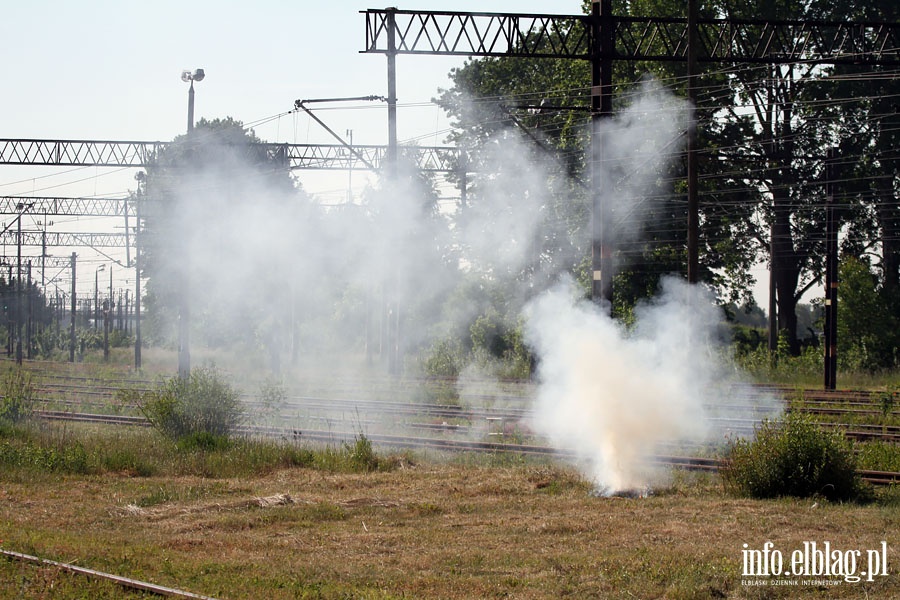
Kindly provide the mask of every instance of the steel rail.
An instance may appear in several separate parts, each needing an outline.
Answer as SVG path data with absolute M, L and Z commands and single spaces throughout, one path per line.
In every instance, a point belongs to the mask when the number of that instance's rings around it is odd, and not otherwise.
M 533 412 L 527 404 L 529 398 L 506 396 L 505 401 L 521 401 L 522 406 L 485 407 L 381 400 L 366 400 L 346 397 L 320 396 L 290 396 L 282 406 L 282 410 L 324 411 L 334 413 L 347 412 L 388 415 L 422 415 L 435 418 L 469 420 L 496 420 L 514 422 L 527 422 Z M 34 387 L 41 396 L 35 400 L 47 405 L 80 406 L 105 406 L 103 399 L 112 399 L 122 388 L 49 382 L 43 382 Z M 773 414 L 769 408 L 750 405 L 728 404 L 707 406 L 711 410 L 726 410 L 746 417 L 711 417 L 710 421 L 727 426 L 729 430 L 751 433 L 762 415 Z M 842 429 L 848 437 L 858 440 L 881 439 L 891 441 L 900 438 L 900 426 L 872 423 L 822 422 L 823 427 Z M 785 410 L 817 415 L 878 417 L 884 415 L 883 411 L 848 408 L 807 406 Z M 150 381 L 126 382 L 126 388 L 139 392 L 148 391 L 149 387 L 127 387 L 128 383 L 148 385 Z M 249 397 L 244 400 L 251 407 L 260 407 L 263 403 Z M 136 404 L 116 404 L 117 409 L 137 410 Z
M 215 598 L 164 586 L 99 571 L 87 568 L 12 551 L 0 549 L 0 554 L 10 559 L 58 568 L 62 570 L 112 582 L 123 587 L 148 592 L 158 595 L 169 597 L 208 600 L 215 600 Z

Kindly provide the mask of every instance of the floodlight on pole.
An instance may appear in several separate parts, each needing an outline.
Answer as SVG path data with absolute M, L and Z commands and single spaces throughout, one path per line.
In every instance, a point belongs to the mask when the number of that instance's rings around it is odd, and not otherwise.
M 189 282 L 186 271 L 189 260 L 189 256 L 185 253 L 182 267 L 185 271 L 180 283 L 180 290 L 178 328 L 178 368 L 179 376 L 185 379 L 190 376 L 190 317 Z M 192 72 L 188 70 L 182 71 L 181 79 L 186 82 L 190 82 L 188 101 L 188 115 L 187 132 L 188 141 L 190 145 L 194 126 L 194 82 L 202 81 L 205 77 L 205 72 L 201 67 Z
M 202 81 L 205 77 L 205 72 L 203 68 L 198 68 L 193 73 L 189 70 L 183 70 L 181 76 L 182 81 L 190 83 L 188 102 L 188 124 L 187 128 L 188 132 L 193 130 L 194 97 L 194 89 L 193 85 L 195 81 L 198 82 Z

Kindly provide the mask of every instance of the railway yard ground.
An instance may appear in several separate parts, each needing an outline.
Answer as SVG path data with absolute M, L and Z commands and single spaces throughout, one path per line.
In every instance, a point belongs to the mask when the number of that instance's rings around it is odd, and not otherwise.
M 728 495 L 715 471 L 674 471 L 671 480 L 645 497 L 596 495 L 592 484 L 552 454 L 499 451 L 496 447 L 452 451 L 439 447 L 377 447 L 371 470 L 342 469 L 336 455 L 360 451 L 360 441 L 305 441 L 306 430 L 280 430 L 281 441 L 210 449 L 176 449 L 150 428 L 67 420 L 41 421 L 39 435 L 61 454 L 74 449 L 72 456 L 41 455 L 41 461 L 84 461 L 85 469 L 5 468 L 0 474 L 0 551 L 17 552 L 193 594 L 217 598 L 676 598 L 900 598 L 900 487 L 878 485 L 873 502 L 840 504 L 814 499 L 751 500 Z M 0 558 L 0 598 L 138 598 L 159 596 L 129 585 L 7 556 Z M 81 414 L 131 415 L 127 406 L 100 407 L 116 398 L 113 389 L 125 384 L 114 372 L 88 376 L 84 368 L 60 378 L 35 372 L 35 385 L 48 404 L 37 408 Z M 441 425 L 438 431 L 424 428 L 430 438 L 446 440 L 476 421 L 489 422 L 479 433 L 494 443 L 524 444 L 521 431 L 504 431 L 502 421 L 515 414 L 515 401 L 507 397 L 501 413 L 441 414 L 430 408 L 412 417 L 402 403 L 392 406 L 392 419 L 418 425 Z M 874 403 L 871 420 L 831 413 L 826 419 L 879 425 L 887 445 L 897 444 L 888 416 L 898 409 Z M 337 429 L 336 421 L 325 421 L 316 390 L 304 390 L 305 409 L 290 405 L 288 411 Z M 271 447 L 285 442 L 333 453 L 331 465 L 299 453 L 277 454 Z M 834 558 L 827 576 L 793 555 L 827 548 Z M 782 575 L 747 575 L 748 563 L 762 557 L 773 570 L 778 556 Z M 359 409 L 344 407 L 353 428 L 368 428 L 367 404 Z M 828 411 L 841 407 L 835 398 L 828 398 Z M 436 393 L 419 403 L 431 407 Z M 852 403 L 851 410 L 870 410 Z

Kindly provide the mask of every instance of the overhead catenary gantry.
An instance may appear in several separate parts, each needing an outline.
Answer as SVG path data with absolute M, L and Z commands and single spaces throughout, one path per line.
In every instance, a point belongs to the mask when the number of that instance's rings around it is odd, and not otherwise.
M 127 215 L 133 218 L 136 214 L 135 203 L 127 198 L 97 197 L 64 197 L 56 196 L 52 197 L 38 196 L 0 196 L 0 215 L 18 215 L 18 204 L 25 203 L 30 205 L 30 213 L 35 215 L 62 216 L 120 217 Z
M 75 232 L 31 231 L 24 231 L 18 232 L 10 230 L 0 233 L 0 244 L 4 244 L 10 247 L 20 244 L 24 246 L 70 247 L 87 246 L 98 248 L 125 248 L 129 237 L 124 233 L 97 233 Z
M 244 154 L 249 160 L 277 165 L 289 170 L 380 170 L 386 165 L 395 165 L 397 155 L 420 171 L 439 173 L 459 172 L 466 164 L 454 147 L 426 146 L 403 146 L 399 150 L 377 145 L 249 143 L 235 146 L 235 151 Z M 125 234 L 93 233 L 23 232 L 14 236 L 6 233 L 10 245 L 42 247 L 45 261 L 47 247 L 58 246 L 104 248 L 125 248 L 127 252 L 138 244 L 136 237 L 130 235 L 129 217 L 135 219 L 135 234 L 140 230 L 138 205 L 135 198 L 58 197 L 0 196 L 0 214 L 20 215 L 22 205 L 27 205 L 29 214 L 112 217 L 125 216 Z M 152 167 L 165 150 L 177 142 L 95 140 L 0 139 L 0 165 L 127 167 L 143 168 Z M 140 328 L 136 326 L 135 365 L 140 366 Z M 140 293 L 140 278 L 136 277 L 136 309 L 139 313 Z M 74 296 L 75 253 L 71 259 Z M 74 345 L 70 350 L 70 360 L 74 360 Z M 133 266 L 138 267 L 138 252 Z M 130 256 L 125 265 L 132 266 Z M 0 234 L 0 242 L 7 242 Z M 460 181 L 465 182 L 464 171 Z
M 366 52 L 388 53 L 391 43 L 397 54 L 422 54 L 491 57 L 569 58 L 593 60 L 597 40 L 592 27 L 595 15 L 504 14 L 481 12 L 419 11 L 390 9 L 366 10 Z M 808 61 L 832 64 L 900 64 L 900 24 L 884 22 L 706 19 L 696 18 L 698 62 L 754 62 L 768 64 Z M 604 50 L 602 57 L 617 60 L 667 61 L 687 61 L 689 36 L 688 18 L 613 16 L 610 2 L 594 0 L 592 4 L 600 4 L 600 16 L 605 19 L 612 46 Z M 392 28 L 395 33 L 393 43 L 388 37 Z
M 131 167 L 143 168 L 151 167 L 166 148 L 177 144 L 173 142 L 88 140 L 16 139 L 0 139 L 0 165 Z M 388 148 L 383 145 L 355 145 L 351 147 L 341 144 L 300 144 L 250 143 L 235 146 L 236 150 L 245 154 L 249 159 L 268 161 L 292 170 L 359 170 L 380 169 L 385 165 Z M 441 146 L 401 146 L 399 150 L 401 155 L 419 170 L 431 172 L 454 172 L 460 167 L 459 152 L 455 147 Z

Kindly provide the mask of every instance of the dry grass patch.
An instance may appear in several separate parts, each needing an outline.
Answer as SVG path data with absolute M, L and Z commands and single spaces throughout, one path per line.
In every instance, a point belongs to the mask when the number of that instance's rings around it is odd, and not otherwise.
M 330 473 L 301 468 L 280 470 L 260 477 L 209 481 L 199 477 L 145 478 L 82 476 L 46 477 L 39 483 L 0 480 L 0 537 L 3 547 L 221 598 L 681 598 L 891 597 L 900 595 L 900 583 L 896 573 L 872 583 L 848 584 L 827 590 L 741 587 L 741 544 L 759 547 L 769 539 L 781 548 L 795 548 L 805 540 L 830 541 L 837 548 L 874 548 L 887 539 L 893 572 L 900 563 L 895 547 L 900 521 L 898 506 L 819 505 L 797 500 L 757 501 L 725 497 L 714 484 L 692 482 L 644 499 L 591 497 L 590 486 L 568 469 L 549 466 L 484 467 L 421 463 L 390 472 Z M 0 597 L 31 577 L 23 567 L 0 560 Z M 154 502 L 138 506 L 156 490 L 164 490 Z M 73 593 L 60 598 L 84 597 Z

